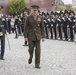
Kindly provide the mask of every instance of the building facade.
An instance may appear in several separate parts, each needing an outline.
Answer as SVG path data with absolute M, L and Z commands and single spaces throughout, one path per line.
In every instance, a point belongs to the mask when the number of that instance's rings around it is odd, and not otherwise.
M 55 0 L 26 0 L 27 2 L 27 7 L 30 8 L 32 4 L 33 5 L 39 5 L 40 7 L 40 11 L 43 12 L 43 11 L 46 12 L 54 11 L 55 9 Z M 3 12 L 7 14 L 8 14 L 8 10 L 9 10 L 8 4 L 9 0 L 0 0 L 0 5 L 3 5 L 4 7 L 4 8 Z
M 55 0 L 27 0 L 27 5 L 30 9 L 31 5 L 36 5 L 40 6 L 40 11 L 44 12 L 42 11 L 47 12 L 54 11 L 55 9 Z
M 72 0 L 72 7 L 75 8 L 76 8 L 76 0 Z
M 4 7 L 3 12 L 6 14 L 8 14 L 8 8 L 9 10 L 8 4 L 9 0 L 0 0 L 0 5 L 2 5 Z
M 64 6 L 64 4 L 62 0 L 55 0 L 55 3 L 60 5 L 63 6 Z

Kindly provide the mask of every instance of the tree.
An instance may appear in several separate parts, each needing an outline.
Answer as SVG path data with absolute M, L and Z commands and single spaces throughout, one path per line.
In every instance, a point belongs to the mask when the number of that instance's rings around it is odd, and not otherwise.
M 62 7 L 58 4 L 55 5 L 55 10 L 58 11 L 62 10 Z
M 21 14 L 26 6 L 26 0 L 10 0 L 9 3 L 9 12 L 12 14 Z
M 66 10 L 71 10 L 72 9 L 72 5 L 71 4 L 67 4 L 69 5 L 66 5 Z

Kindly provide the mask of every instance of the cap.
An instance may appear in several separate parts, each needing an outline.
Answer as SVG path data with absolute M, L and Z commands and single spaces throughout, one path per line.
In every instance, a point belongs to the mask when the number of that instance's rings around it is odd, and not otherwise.
M 44 11 L 43 13 L 42 11 L 42 15 L 45 15 Z
M 63 11 L 60 11 L 60 14 L 64 14 Z
M 72 12 L 75 16 L 75 12 L 72 10 L 69 11 L 70 15 Z
M 55 13 L 53 11 L 49 14 L 54 15 L 55 15 Z
M 39 8 L 39 6 L 35 5 L 33 5 L 31 6 L 33 10 L 38 10 Z
M 59 15 L 59 13 L 57 12 L 55 12 L 55 15 Z
M 49 15 L 48 11 L 46 14 Z
M 4 6 L 0 5 L 0 9 L 3 9 L 3 7 Z
M 66 9 L 64 12 L 65 15 L 66 13 L 69 14 L 69 13 Z

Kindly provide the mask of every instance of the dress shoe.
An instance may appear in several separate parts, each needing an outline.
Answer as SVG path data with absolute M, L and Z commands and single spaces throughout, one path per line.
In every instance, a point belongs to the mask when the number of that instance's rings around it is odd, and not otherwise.
M 63 40 L 64 39 L 60 38 L 59 41 Z
M 49 37 L 46 37 L 46 39 L 49 39 Z
M 22 46 L 29 46 L 26 44 L 24 45 Z
M 52 37 L 49 39 L 53 39 L 53 37 Z
M 18 37 L 13 38 L 16 39 L 18 39 Z
M 35 68 L 40 69 L 40 67 L 39 66 L 35 66 Z
M 68 41 L 68 39 L 63 40 L 66 41 Z
M 74 42 L 74 40 L 70 40 L 70 42 Z
M 25 46 L 28 46 L 28 44 L 25 44 Z
M 23 46 L 25 46 L 24 44 Z
M 35 68 L 40 69 L 40 68 L 39 64 L 35 64 Z
M 32 59 L 31 57 L 28 61 L 29 65 L 30 64 L 32 63 Z
M 0 57 L 0 60 L 5 60 L 5 59 Z

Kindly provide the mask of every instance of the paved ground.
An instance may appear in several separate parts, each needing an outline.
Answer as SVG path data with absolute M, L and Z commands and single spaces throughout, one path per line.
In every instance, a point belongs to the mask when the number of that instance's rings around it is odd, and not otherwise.
M 12 34 L 10 36 L 9 34 L 9 39 L 11 47 L 11 51 L 10 51 L 8 46 L 7 39 L 6 40 L 6 46 L 5 57 L 5 61 L 1 61 L 0 59 L 0 75 L 76 75 L 76 43 L 72 42 L 59 41 L 55 40 L 46 40 L 46 41 L 41 43 L 42 48 L 41 63 L 41 69 L 38 70 L 34 68 L 34 59 L 33 57 L 33 61 L 31 65 L 28 64 L 28 60 L 29 56 L 28 51 L 28 47 L 21 46 L 24 44 L 24 40 L 22 36 L 19 37 L 19 39 L 14 39 L 14 36 L 16 35 Z

